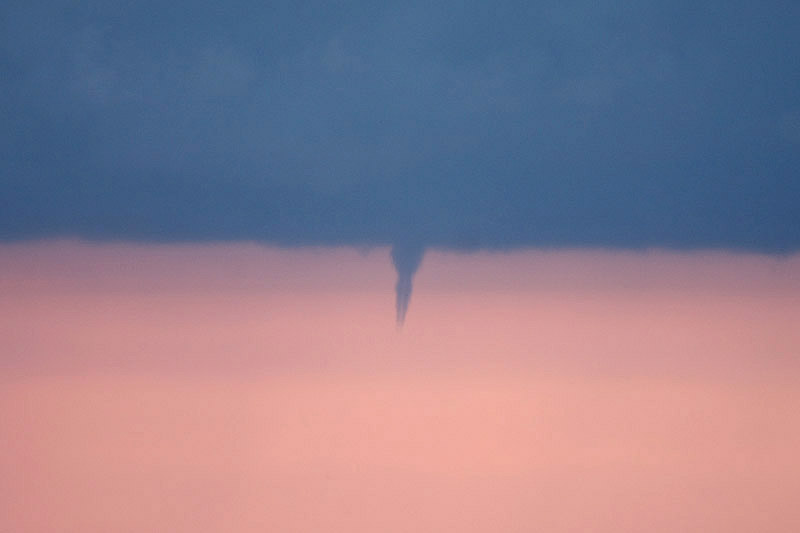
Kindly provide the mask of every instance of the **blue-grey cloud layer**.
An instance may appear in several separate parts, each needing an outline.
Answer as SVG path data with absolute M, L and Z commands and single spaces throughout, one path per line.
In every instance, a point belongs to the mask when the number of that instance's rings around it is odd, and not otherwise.
M 253 239 L 286 244 L 372 244 L 407 243 L 464 248 L 557 245 L 735 247 L 771 250 L 800 249 L 800 6 L 797 2 L 689 1 L 403 2 L 392 8 L 372 2 L 103 2 L 6 2 L 0 9 L 0 233 L 3 240 L 66 235 L 93 238 L 164 240 Z

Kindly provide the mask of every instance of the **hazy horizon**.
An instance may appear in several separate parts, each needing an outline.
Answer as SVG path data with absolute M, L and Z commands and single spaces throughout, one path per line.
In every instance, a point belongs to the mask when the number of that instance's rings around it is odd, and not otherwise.
M 3 349 L 0 385 L 0 515 L 4 526 L 13 531 L 259 531 L 526 531 L 538 527 L 553 531 L 664 531 L 687 530 L 792 532 L 800 522 L 793 496 L 800 490 L 800 415 L 797 304 L 800 295 L 800 257 L 710 252 L 527 251 L 502 254 L 427 253 L 417 274 L 409 313 L 402 330 L 395 325 L 394 274 L 388 247 L 366 253 L 353 249 L 279 249 L 246 244 L 192 246 L 100 244 L 63 241 L 0 246 L 0 339 Z

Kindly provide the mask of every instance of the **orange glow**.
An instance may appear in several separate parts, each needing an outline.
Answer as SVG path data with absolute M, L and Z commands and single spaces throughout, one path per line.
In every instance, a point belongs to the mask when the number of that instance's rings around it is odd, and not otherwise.
M 404 329 L 395 327 L 392 269 L 387 250 L 274 250 L 253 245 L 147 246 L 45 243 L 0 246 L 0 444 L 0 530 L 35 532 L 173 531 L 178 532 L 348 531 L 661 531 L 792 532 L 800 529 L 796 496 L 800 491 L 800 391 L 800 334 L 796 327 L 800 298 L 800 258 L 708 253 L 562 251 L 464 255 L 430 252 L 422 262 Z

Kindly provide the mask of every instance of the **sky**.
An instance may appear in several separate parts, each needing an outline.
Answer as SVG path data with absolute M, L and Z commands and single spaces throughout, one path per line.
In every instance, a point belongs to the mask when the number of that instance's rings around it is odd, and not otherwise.
M 800 3 L 789 1 L 593 1 L 401 2 L 114 1 L 6 0 L 0 7 L 0 452 L 0 531 L 44 532 L 484 531 L 707 531 L 785 533 L 800 531 L 796 494 L 800 493 L 800 333 Z
M 0 448 L 0 529 L 30 533 L 170 530 L 178 533 L 291 531 L 300 532 L 449 531 L 565 532 L 710 531 L 792 533 L 799 528 L 800 448 L 800 331 L 796 328 L 800 295 L 800 258 L 713 252 L 524 251 L 509 253 L 429 253 L 418 273 L 413 304 L 401 331 L 395 325 L 389 290 L 395 278 L 386 247 L 366 254 L 350 249 L 286 249 L 249 245 L 102 244 L 68 241 L 0 245 Z

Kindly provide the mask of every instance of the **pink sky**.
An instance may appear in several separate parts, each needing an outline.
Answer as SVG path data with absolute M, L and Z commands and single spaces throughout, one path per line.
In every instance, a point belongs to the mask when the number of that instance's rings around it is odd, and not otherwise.
M 430 252 L 419 271 L 405 327 L 399 332 L 394 321 L 394 277 L 387 250 L 278 250 L 249 245 L 167 246 L 97 245 L 59 242 L 0 246 L 0 531 L 42 532 L 483 531 L 727 531 L 792 532 L 800 530 L 800 459 L 800 332 L 800 258 L 713 253 L 546 251 L 464 255 Z

